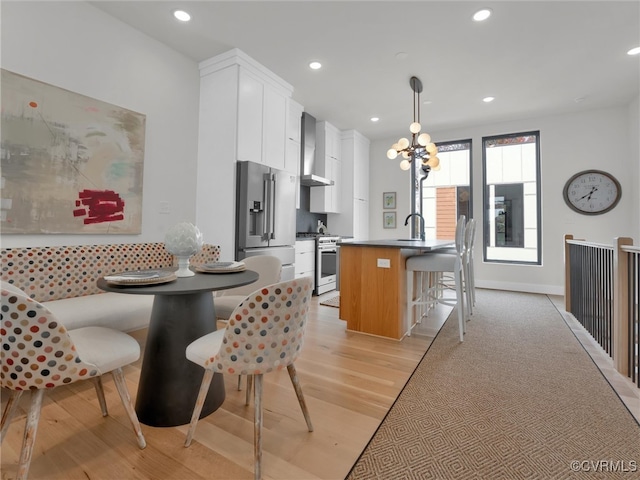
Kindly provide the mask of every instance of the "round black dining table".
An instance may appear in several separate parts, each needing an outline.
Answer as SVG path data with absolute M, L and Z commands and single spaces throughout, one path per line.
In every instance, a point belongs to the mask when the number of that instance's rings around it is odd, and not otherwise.
M 202 367 L 187 360 L 185 353 L 186 347 L 195 340 L 216 330 L 216 319 L 213 292 L 249 284 L 255 282 L 259 276 L 257 272 L 247 270 L 233 273 L 198 273 L 190 277 L 181 277 L 167 283 L 148 285 L 121 285 L 108 282 L 102 277 L 97 282 L 98 287 L 105 291 L 126 294 L 155 296 L 148 330 L 135 406 L 139 421 L 149 426 L 166 427 L 189 424 L 204 372 Z M 221 374 L 215 374 L 208 393 L 200 418 L 207 416 L 217 409 L 225 399 L 224 381 Z

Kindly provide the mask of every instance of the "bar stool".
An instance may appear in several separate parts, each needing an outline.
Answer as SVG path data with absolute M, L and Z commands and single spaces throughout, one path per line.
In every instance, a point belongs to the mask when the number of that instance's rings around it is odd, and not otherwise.
M 465 293 L 467 294 L 467 298 L 469 314 L 473 314 L 473 308 L 475 305 L 475 285 L 474 262 L 474 249 L 476 225 L 476 219 L 470 219 L 465 228 L 465 242 L 464 263 L 465 273 L 464 271 Z
M 446 253 L 433 253 L 411 256 L 406 260 L 407 280 L 407 314 L 408 324 L 406 330 L 408 335 L 415 324 L 421 322 L 421 317 L 414 319 L 414 307 L 425 305 L 427 309 L 438 303 L 453 306 L 458 306 L 458 318 L 460 339 L 462 343 L 465 330 L 464 270 L 465 228 L 466 217 L 462 215 L 457 222 L 455 236 L 456 254 Z M 452 272 L 454 277 L 456 298 L 452 299 L 443 296 L 443 284 L 441 280 L 443 272 Z M 418 275 L 417 284 L 417 296 L 414 299 L 414 278 Z

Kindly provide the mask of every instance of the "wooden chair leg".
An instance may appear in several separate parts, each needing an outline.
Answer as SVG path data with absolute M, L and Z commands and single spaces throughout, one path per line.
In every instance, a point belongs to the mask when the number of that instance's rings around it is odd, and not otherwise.
M 104 393 L 104 390 L 102 382 L 102 376 L 92 377 L 92 381 L 94 385 L 99 402 L 101 410 L 103 417 L 108 416 L 108 411 Z
M 294 365 L 290 363 L 287 367 L 288 372 L 298 399 L 301 408 L 306 422 L 308 427 L 308 432 L 313 432 L 313 428 L 310 417 L 303 394 L 302 389 L 300 385 Z
M 136 435 L 139 448 L 144 449 L 146 446 L 146 441 L 143 435 L 140 424 L 134 409 L 125 381 L 124 375 L 121 368 L 116 368 L 112 373 L 116 387 L 120 396 L 123 405 L 131 422 L 134 432 Z
M 253 381 L 253 376 L 251 375 L 247 375 L 246 394 L 245 404 L 247 407 L 250 403 L 250 399 Z
M 239 375 L 238 378 L 237 390 L 240 391 L 243 389 L 241 387 L 242 375 Z
M 213 370 L 205 369 L 203 378 L 196 402 L 193 412 L 189 428 L 185 442 L 185 447 L 190 446 L 200 414 L 204 404 L 208 390 L 214 374 Z
M 23 392 L 24 391 L 19 391 L 11 390 L 10 395 L 2 415 L 0 433 L 0 443 L 4 440 L 6 432 L 7 431 L 19 403 L 19 400 Z
M 262 402 L 263 380 L 263 375 L 260 374 L 248 376 L 248 378 L 253 378 L 255 383 L 254 404 L 254 480 L 261 480 L 262 476 L 261 472 L 262 456 L 262 427 L 263 419 Z
M 22 447 L 16 480 L 24 480 L 27 478 L 37 432 L 43 397 L 44 395 L 44 389 L 39 390 L 32 390 L 31 395 L 31 403 L 27 418 Z

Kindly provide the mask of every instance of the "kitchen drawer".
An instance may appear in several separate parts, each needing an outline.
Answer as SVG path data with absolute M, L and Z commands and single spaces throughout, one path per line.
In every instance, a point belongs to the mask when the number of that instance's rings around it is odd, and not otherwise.
M 315 239 L 308 240 L 297 240 L 295 243 L 295 249 L 296 255 L 300 253 L 311 252 L 315 252 L 316 244 Z
M 315 252 L 304 252 L 302 253 L 296 253 L 295 262 L 296 270 L 301 272 L 306 271 L 315 271 Z

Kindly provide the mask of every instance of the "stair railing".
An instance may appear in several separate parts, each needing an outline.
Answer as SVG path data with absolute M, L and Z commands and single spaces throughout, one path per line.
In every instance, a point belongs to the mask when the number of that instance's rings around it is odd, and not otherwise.
M 631 379 L 640 389 L 639 356 L 639 314 L 640 286 L 640 248 L 633 246 L 633 239 L 626 237 L 616 237 L 612 245 L 606 245 L 574 239 L 572 235 L 565 235 L 565 307 L 611 357 L 616 370 Z

